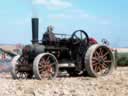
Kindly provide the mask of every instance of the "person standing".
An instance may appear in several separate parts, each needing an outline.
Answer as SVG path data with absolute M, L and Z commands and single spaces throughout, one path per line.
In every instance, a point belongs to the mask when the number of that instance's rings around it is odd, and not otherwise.
M 53 25 L 52 27 L 51 25 L 47 27 L 47 31 L 44 33 L 43 37 L 43 41 L 50 43 L 52 43 L 56 41 L 56 39 L 55 35 L 53 31 Z

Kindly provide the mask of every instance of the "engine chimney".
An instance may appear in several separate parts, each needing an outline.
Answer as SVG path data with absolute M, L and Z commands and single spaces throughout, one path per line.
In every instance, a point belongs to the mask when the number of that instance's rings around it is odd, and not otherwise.
M 32 44 L 37 44 L 38 42 L 38 31 L 39 19 L 37 18 L 32 18 Z

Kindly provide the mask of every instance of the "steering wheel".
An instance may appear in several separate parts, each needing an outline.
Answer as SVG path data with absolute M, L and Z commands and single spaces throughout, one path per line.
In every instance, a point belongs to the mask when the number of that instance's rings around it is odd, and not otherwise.
M 73 33 L 71 37 L 72 43 L 74 45 L 81 44 L 88 45 L 89 43 L 89 37 L 87 33 L 85 31 L 81 30 L 77 30 L 74 32 Z

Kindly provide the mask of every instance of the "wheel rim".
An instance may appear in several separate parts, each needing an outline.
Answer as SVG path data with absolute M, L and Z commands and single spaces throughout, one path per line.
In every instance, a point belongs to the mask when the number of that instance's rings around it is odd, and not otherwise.
M 98 47 L 94 52 L 92 56 L 92 67 L 95 73 L 99 75 L 103 75 L 108 74 L 110 69 L 113 62 L 112 54 L 110 50 L 109 50 L 105 47 L 101 46 L 103 47 Z
M 51 55 L 47 54 L 43 56 L 42 56 L 39 62 L 38 67 L 39 73 L 41 78 L 45 78 L 50 79 L 56 75 L 56 63 L 57 65 L 56 59 Z
M 32 76 L 32 73 L 28 72 L 23 72 L 19 71 L 18 66 L 24 64 L 22 63 L 27 64 L 29 63 L 24 59 L 25 58 L 20 57 L 18 58 L 17 59 L 13 61 L 13 65 L 12 74 L 14 79 L 27 79 L 32 78 L 33 74 Z M 20 60 L 19 61 L 19 59 L 20 59 Z

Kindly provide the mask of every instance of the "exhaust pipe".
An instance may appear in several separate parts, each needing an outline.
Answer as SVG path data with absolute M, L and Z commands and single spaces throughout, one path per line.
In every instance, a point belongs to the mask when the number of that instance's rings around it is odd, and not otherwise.
M 32 44 L 38 44 L 38 31 L 39 19 L 37 18 L 32 18 Z

